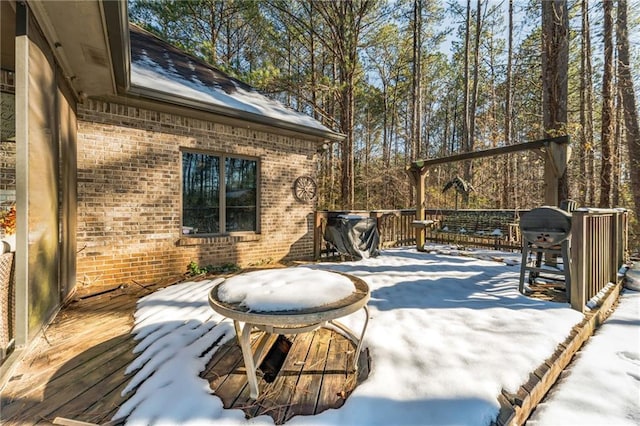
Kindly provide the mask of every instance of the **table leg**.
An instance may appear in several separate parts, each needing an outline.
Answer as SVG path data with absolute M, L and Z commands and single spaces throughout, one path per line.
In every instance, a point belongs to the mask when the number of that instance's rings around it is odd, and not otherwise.
M 368 324 L 369 316 L 369 311 L 367 305 L 366 305 L 362 308 L 365 312 L 365 322 L 363 326 L 361 334 L 357 344 L 356 353 L 354 359 L 354 370 L 358 371 L 357 370 L 359 357 L 362 346 L 364 335 Z
M 253 357 L 250 338 L 253 325 L 248 323 L 245 323 L 239 336 L 239 341 L 241 348 L 247 376 L 249 389 L 250 389 L 250 397 L 256 400 L 259 394 L 258 383 L 256 373 L 256 368 Z M 239 323 L 234 320 L 234 325 L 238 331 L 240 328 Z
M 358 371 L 357 370 L 358 359 L 360 354 L 363 338 L 367 328 L 368 324 L 369 316 L 369 312 L 368 307 L 366 304 L 363 308 L 365 315 L 365 321 L 359 339 L 353 332 L 353 331 L 340 322 L 334 320 L 330 322 L 344 332 L 356 345 L 356 350 L 354 358 L 354 370 Z

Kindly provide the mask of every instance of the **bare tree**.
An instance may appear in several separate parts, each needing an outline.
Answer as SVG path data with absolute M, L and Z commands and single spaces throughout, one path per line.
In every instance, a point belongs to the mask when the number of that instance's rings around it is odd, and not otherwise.
M 420 156 L 421 138 L 422 92 L 421 94 L 422 71 L 421 63 L 422 49 L 422 0 L 414 0 L 413 7 L 413 47 L 412 76 L 411 113 L 411 140 L 409 156 L 411 161 L 415 160 Z M 413 204 L 413 187 L 410 191 L 410 203 Z
M 593 75 L 591 57 L 591 48 L 589 15 L 588 4 L 588 0 L 581 0 L 581 12 L 582 16 L 581 27 L 581 59 L 580 82 L 580 121 L 581 127 L 580 138 L 579 163 L 581 178 L 579 200 L 579 205 L 593 205 L 594 201 L 595 186 L 594 173 L 594 146 L 593 123 Z
M 604 24 L 604 66 L 602 90 L 602 122 L 601 137 L 602 149 L 600 181 L 600 192 L 599 207 L 610 207 L 611 203 L 613 158 L 613 144 L 614 130 L 613 126 L 614 100 L 613 80 L 614 74 L 613 51 L 613 0 L 603 0 Z
M 329 34 L 325 41 L 327 46 L 331 48 L 337 59 L 338 75 L 341 89 L 339 95 L 339 103 L 341 107 L 341 131 L 347 136 L 342 145 L 342 203 L 344 208 L 353 209 L 355 201 L 354 182 L 354 145 L 356 72 L 358 68 L 358 49 L 362 31 L 366 23 L 365 19 L 374 6 L 374 2 L 367 0 L 354 1 L 328 2 L 317 2 L 316 7 Z
M 622 95 L 622 102 L 624 110 L 624 118 L 626 134 L 626 139 L 629 155 L 631 175 L 631 185 L 636 214 L 640 209 L 640 129 L 638 117 L 638 111 L 630 68 L 630 63 L 627 14 L 627 0 L 619 0 L 618 5 L 616 34 L 617 32 L 618 68 L 618 79 Z
M 513 0 L 509 0 L 508 11 L 508 26 L 507 49 L 507 63 L 505 81 L 505 99 L 504 122 L 504 136 L 505 144 L 508 145 L 512 143 L 512 118 L 513 113 L 512 108 L 512 84 L 511 80 L 512 76 L 513 40 Z M 501 204 L 503 209 L 507 207 L 510 193 L 510 189 L 512 158 L 510 155 L 505 155 L 503 163 L 503 183 Z
M 467 100 L 465 104 L 465 146 L 464 151 L 470 152 L 473 151 L 475 142 L 475 132 L 476 112 L 479 88 L 480 50 L 480 40 L 482 28 L 482 19 L 481 15 L 482 1 L 477 0 L 474 42 L 473 75 L 473 83 L 469 97 L 469 75 L 468 64 L 470 29 L 470 3 L 468 0 L 465 58 L 465 75 L 465 93 Z M 464 163 L 464 177 L 467 182 L 472 182 L 473 174 L 473 162 L 469 160 Z M 468 193 L 463 193 L 463 203 L 468 203 Z
M 542 2 L 542 42 L 543 122 L 545 137 L 554 137 L 567 133 L 568 75 L 568 52 L 569 48 L 568 37 L 568 12 L 566 0 L 550 0 Z M 568 198 L 568 184 L 565 170 L 557 182 L 546 181 L 547 189 L 545 202 L 558 204 L 563 199 Z M 545 163 L 545 176 L 554 176 L 556 172 L 552 161 L 548 159 Z M 550 199 L 556 183 L 558 187 L 555 201 Z
M 470 105 L 470 93 L 471 87 L 469 73 L 470 40 L 471 28 L 471 0 L 467 0 L 466 15 L 466 23 L 464 49 L 464 74 L 463 78 L 464 90 L 464 96 L 463 105 L 464 109 L 462 142 L 463 150 L 467 151 L 471 137 L 470 134 L 471 122 Z
M 421 87 L 422 73 L 421 67 L 422 45 L 422 0 L 414 0 L 413 13 L 413 49 L 412 82 L 412 111 L 411 134 L 411 159 L 417 159 L 420 155 L 421 127 Z

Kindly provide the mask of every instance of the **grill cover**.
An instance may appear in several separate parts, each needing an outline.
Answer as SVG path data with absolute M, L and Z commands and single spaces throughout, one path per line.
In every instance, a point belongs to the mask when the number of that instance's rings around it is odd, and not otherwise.
M 541 247 L 550 247 L 559 244 L 570 236 L 571 230 L 571 214 L 559 208 L 546 206 L 534 209 L 522 215 L 520 222 L 520 227 L 523 238 L 527 241 L 535 244 Z
M 324 239 L 332 244 L 340 254 L 347 255 L 359 259 L 377 256 L 379 253 L 379 236 L 375 219 L 352 215 L 342 215 L 334 218 L 329 218 L 325 230 Z

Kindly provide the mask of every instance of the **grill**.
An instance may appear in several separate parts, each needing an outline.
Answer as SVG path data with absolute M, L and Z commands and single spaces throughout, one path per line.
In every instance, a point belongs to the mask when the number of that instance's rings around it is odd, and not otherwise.
M 559 208 L 546 206 L 534 209 L 522 215 L 520 222 L 520 229 L 522 237 L 522 257 L 519 288 L 522 293 L 525 289 L 525 280 L 531 285 L 540 277 L 546 281 L 563 282 L 568 299 L 570 288 L 570 247 L 571 225 L 571 214 Z M 558 268 L 556 261 L 559 254 L 562 258 L 562 269 Z M 543 265 L 543 255 L 546 259 Z

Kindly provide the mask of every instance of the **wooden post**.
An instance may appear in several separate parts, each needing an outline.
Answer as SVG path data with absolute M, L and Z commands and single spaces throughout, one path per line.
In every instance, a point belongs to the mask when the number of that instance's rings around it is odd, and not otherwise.
M 415 172 L 416 184 L 416 220 L 421 221 L 425 220 L 425 212 L 424 208 L 425 204 L 425 182 L 426 168 Z M 415 227 L 416 237 L 416 247 L 418 251 L 424 251 L 426 227 Z
M 545 205 L 552 206 L 559 206 L 559 181 L 566 169 L 570 154 L 567 144 L 562 144 L 551 142 L 546 148 L 544 175 L 545 190 L 544 199 Z
M 552 161 L 549 158 L 549 153 L 545 159 L 544 174 L 544 205 L 551 206 L 557 206 L 558 192 L 558 179 L 555 173 L 553 166 L 551 165 Z
M 369 215 L 370 218 L 375 220 L 376 222 L 376 226 L 379 236 L 379 242 L 380 248 L 383 248 L 384 246 L 385 241 L 384 237 L 386 236 L 386 230 L 382 229 L 382 223 L 381 219 L 384 215 L 384 213 L 380 211 L 371 211 L 370 210 Z
M 314 260 L 320 259 L 321 255 L 321 249 L 323 236 L 322 233 L 322 219 L 326 216 L 325 212 L 314 211 Z
M 608 261 L 610 265 L 608 281 L 617 284 L 617 277 L 618 271 L 621 265 L 618 260 L 620 256 L 618 252 L 619 242 L 623 237 L 619 231 L 618 212 L 614 210 L 611 214 L 609 227 L 610 229 L 610 253 Z
M 585 211 L 574 211 L 572 214 L 571 249 L 570 255 L 572 258 L 570 274 L 571 272 L 570 304 L 573 309 L 584 313 L 584 308 L 587 301 L 585 295 L 585 284 L 589 274 L 587 269 L 592 266 L 587 261 L 589 253 L 587 251 L 585 245 L 587 229 L 585 217 L 589 214 Z

